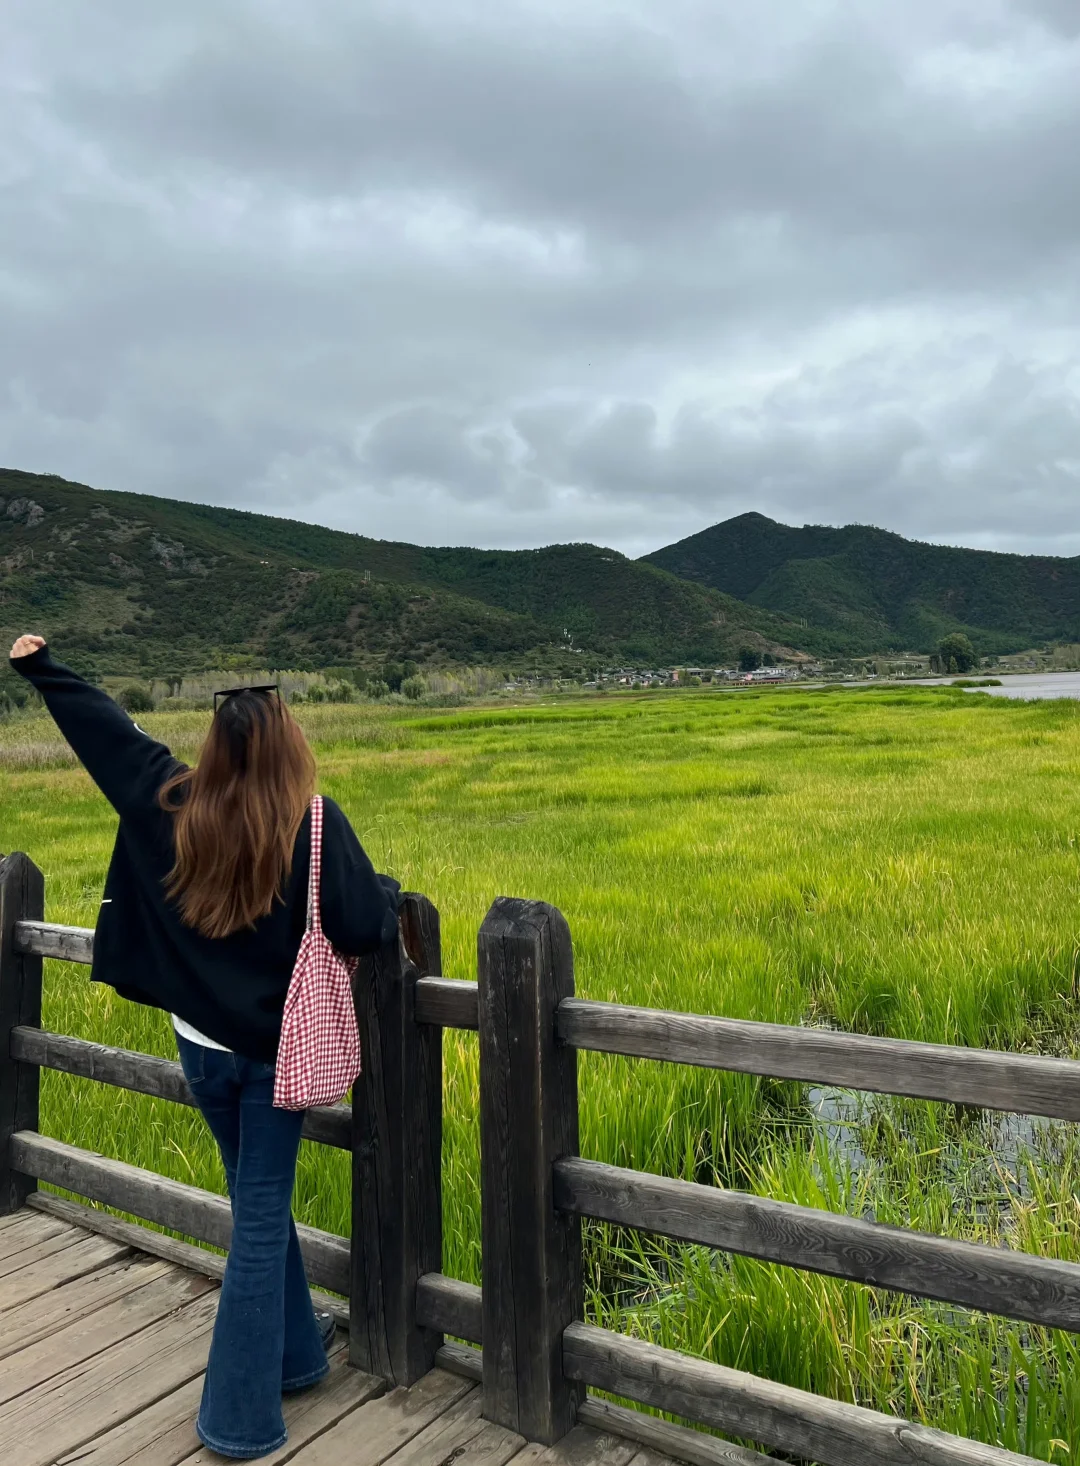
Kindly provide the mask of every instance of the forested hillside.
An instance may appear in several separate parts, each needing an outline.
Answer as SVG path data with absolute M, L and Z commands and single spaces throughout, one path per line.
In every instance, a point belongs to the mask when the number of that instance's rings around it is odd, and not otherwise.
M 925 544 L 871 526 L 788 526 L 749 512 L 645 556 L 643 562 L 816 628 L 820 634 L 850 653 L 905 649 L 930 652 L 947 632 L 964 631 L 982 653 L 1006 653 L 1046 641 L 1080 640 L 1080 558 L 1034 557 Z
M 777 651 L 817 647 L 815 639 L 789 620 L 605 549 L 578 543 L 525 552 L 435 549 L 377 540 L 289 520 L 139 495 L 96 490 L 51 476 L 0 469 L 0 635 L 41 628 L 78 665 L 97 673 L 164 675 L 246 663 L 275 666 L 374 668 L 387 659 L 410 658 L 423 665 L 494 661 L 582 666 L 587 661 L 717 662 L 732 658 L 742 644 Z

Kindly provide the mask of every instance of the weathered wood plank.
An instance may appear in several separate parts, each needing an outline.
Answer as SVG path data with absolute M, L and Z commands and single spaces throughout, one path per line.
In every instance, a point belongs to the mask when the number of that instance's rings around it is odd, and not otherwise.
M 409 1387 L 400 1387 L 348 1414 L 338 1423 L 300 1450 L 291 1460 L 300 1466 L 379 1466 L 475 1387 L 440 1370 L 433 1370 Z
M 417 1318 L 423 1325 L 443 1334 L 447 1334 L 476 1343 L 481 1342 L 483 1322 L 482 1295 L 480 1287 L 440 1274 L 426 1274 L 418 1280 L 416 1303 Z
M 578 1422 L 649 1447 L 667 1459 L 688 1463 L 692 1466 L 769 1466 L 776 1459 L 705 1433 L 590 1395 L 578 1410 Z M 630 1466 L 644 1466 L 636 1455 Z
M 9 1229 L 18 1225 L 23 1220 L 25 1216 L 24 1212 L 20 1209 L 19 1211 L 0 1215 L 0 1236 Z
M 445 1344 L 436 1352 L 436 1367 L 477 1383 L 482 1382 L 483 1372 L 482 1351 L 470 1345 L 450 1342 Z
M 0 1414 L 0 1458 L 6 1466 L 47 1466 L 186 1383 L 204 1370 L 217 1299 L 216 1288 L 87 1362 L 68 1369 L 10 1402 Z
M 458 1449 L 454 1457 L 454 1466 L 506 1466 L 511 1460 L 518 1461 L 521 1451 L 526 1447 L 523 1438 L 494 1423 L 484 1423 L 481 1430 L 462 1447 Z
M 517 1460 L 522 1463 L 528 1458 L 529 1466 L 628 1466 L 638 1451 L 637 1445 L 612 1434 L 601 1434 L 584 1425 L 577 1425 L 566 1436 L 549 1448 L 534 1446 L 526 1447 Z
M 224 1275 L 226 1257 L 219 1254 L 99 1210 L 46 1192 L 38 1192 L 28 1200 L 28 1207 L 68 1221 L 88 1231 L 116 1241 L 126 1246 L 219 1281 Z M 333 1312 L 339 1323 L 348 1328 L 349 1310 L 346 1300 L 312 1288 L 312 1297 L 317 1307 Z
M 102 1353 L 213 1289 L 214 1285 L 206 1278 L 153 1264 L 144 1271 L 142 1283 L 120 1297 L 103 1304 L 89 1315 L 81 1314 L 37 1342 L 24 1347 L 0 1362 L 0 1406 L 68 1370 Z
M 482 1395 L 480 1390 L 473 1390 L 398 1451 L 393 1458 L 394 1466 L 441 1466 L 449 1460 L 456 1466 L 503 1466 L 521 1450 L 525 1443 L 522 1437 L 500 1426 L 485 1422 L 481 1416 Z
M 12 1057 L 22 1062 L 71 1074 L 193 1107 L 196 1103 L 178 1061 L 53 1033 L 36 1028 L 18 1026 L 11 1031 L 10 1048 Z M 351 1143 L 351 1111 L 347 1104 L 311 1109 L 305 1117 L 303 1136 L 307 1139 L 349 1150 Z
M 456 1462 L 458 1452 L 483 1428 L 481 1390 L 473 1388 L 457 1400 L 394 1453 L 394 1466 L 438 1466 L 452 1456 Z M 518 1438 L 519 1446 L 524 1443 Z
M 0 1311 L 6 1315 L 0 1323 L 0 1356 L 7 1352 L 13 1331 L 18 1329 L 17 1317 L 32 1301 L 34 1318 L 49 1314 L 54 1298 L 42 1295 L 69 1294 L 67 1286 L 91 1274 L 100 1274 L 100 1270 L 130 1255 L 130 1249 L 108 1239 L 91 1235 L 81 1237 L 68 1248 L 30 1267 L 25 1267 L 0 1279 Z
M 582 1392 L 563 1375 L 560 1343 L 563 1329 L 583 1311 L 580 1225 L 575 1217 L 555 1211 L 551 1171 L 556 1157 L 579 1152 L 576 1051 L 555 1042 L 555 1009 L 575 989 L 570 931 L 561 913 L 546 903 L 499 897 L 489 910 L 478 935 L 482 1203 L 484 1391 L 486 1417 L 537 1442 L 551 1445 L 570 1430 Z
M 420 971 L 440 971 L 438 912 L 424 897 L 408 894 L 401 905 L 402 937 L 359 963 L 354 990 L 365 1067 L 353 1090 L 353 1160 L 351 1280 L 351 1358 L 355 1366 L 398 1384 L 411 1384 L 430 1369 L 442 1337 L 419 1323 L 416 1316 L 416 1282 L 421 1275 L 441 1268 L 442 1031 L 415 1022 L 415 993 Z M 405 935 L 420 965 L 405 953 Z
M 734 1191 L 665 1178 L 572 1157 L 555 1163 L 555 1200 L 559 1207 L 580 1216 L 588 1216 L 756 1258 L 1080 1333 L 1080 1265 L 927 1234 Z
M 36 1066 L 23 1064 L 10 1056 L 10 1040 L 13 1027 L 41 1025 L 42 958 L 21 951 L 16 942 L 17 926 L 25 919 L 39 919 L 44 913 L 44 877 L 26 854 L 14 853 L 0 860 L 0 1215 L 17 1211 L 36 1188 L 36 1180 L 19 1172 L 12 1159 L 10 1141 L 14 1132 L 39 1128 L 39 1072 Z
M 563 1354 L 566 1371 L 583 1383 L 828 1466 L 913 1466 L 1030 1466 L 1033 1459 L 852 1405 L 845 1404 L 577 1322 L 565 1330 Z
M 55 1218 L 43 1218 L 27 1207 L 5 1219 L 13 1224 L 0 1231 L 0 1261 L 23 1251 L 39 1242 L 70 1230 Z
M 36 1266 L 43 1261 L 69 1249 L 78 1241 L 78 1234 L 65 1228 L 51 1236 L 17 1252 L 11 1253 L 0 1261 L 0 1278 L 16 1275 L 28 1267 Z
M 96 1270 L 65 1282 L 45 1294 L 26 1300 L 7 1311 L 0 1322 L 0 1358 L 5 1358 L 48 1337 L 52 1332 L 91 1314 L 101 1307 L 167 1274 L 170 1266 L 162 1261 L 125 1252 L 120 1259 L 100 1265 Z M 103 1238 L 84 1238 L 87 1243 L 102 1246 L 108 1245 Z M 69 1251 L 76 1252 L 80 1244 Z
M 294 1459 L 301 1448 L 347 1415 L 384 1391 L 384 1382 L 349 1367 L 347 1361 L 347 1342 L 343 1339 L 330 1353 L 330 1372 L 326 1379 L 311 1390 L 283 1399 L 283 1413 L 289 1438 L 285 1446 L 258 1459 L 267 1466 L 279 1466 Z M 132 1466 L 198 1466 L 221 1462 L 221 1456 L 200 1444 L 194 1435 L 194 1410 L 187 1421 L 176 1425 L 168 1434 L 164 1433 L 149 1447 L 139 1453 Z
M 416 1002 L 416 1021 L 424 1024 L 475 1031 L 478 1027 L 478 993 L 477 982 L 425 976 L 417 983 Z
M 716 1437 L 589 1395 L 577 1408 L 577 1422 L 598 1431 L 618 1436 L 638 1445 L 651 1447 L 667 1457 L 696 1466 L 767 1466 L 773 1459 L 757 1452 L 722 1441 Z M 479 1349 L 459 1344 L 445 1344 L 436 1355 L 437 1366 L 465 1378 L 479 1381 L 482 1377 L 482 1355 Z M 445 1331 L 452 1332 L 448 1323 Z
M 20 1132 L 12 1137 L 11 1146 L 15 1164 L 26 1172 L 59 1187 L 228 1250 L 233 1222 L 227 1198 L 35 1133 Z M 335 1292 L 346 1293 L 348 1277 L 348 1241 L 306 1226 L 296 1226 L 309 1278 Z
M 203 1389 L 203 1374 L 198 1375 L 146 1406 L 130 1417 L 59 1457 L 55 1466 L 141 1466 L 176 1466 L 190 1457 L 199 1444 L 194 1428 Z
M 65 1455 L 55 1466 L 151 1466 L 192 1466 L 199 1461 L 221 1462 L 221 1458 L 200 1445 L 194 1428 L 203 1386 L 201 1374 L 81 1447 Z M 284 1399 L 283 1411 L 291 1439 L 284 1449 L 259 1459 L 271 1466 L 289 1458 L 289 1453 L 326 1426 L 325 1412 L 321 1425 L 310 1418 L 335 1397 L 341 1412 L 370 1397 L 364 1386 L 382 1389 L 381 1383 L 348 1369 L 345 1340 L 328 1350 L 331 1370 L 325 1381 L 312 1390 Z
M 26 911 L 19 920 L 15 932 L 16 949 L 21 953 L 88 964 L 93 962 L 94 929 L 69 926 L 43 921 L 43 906 L 40 912 Z
M 787 1079 L 1072 1120 L 1080 1120 L 1080 1062 L 869 1036 L 851 1033 L 704 1016 L 580 1000 L 561 1004 L 557 1018 L 559 1038 L 573 1047 Z

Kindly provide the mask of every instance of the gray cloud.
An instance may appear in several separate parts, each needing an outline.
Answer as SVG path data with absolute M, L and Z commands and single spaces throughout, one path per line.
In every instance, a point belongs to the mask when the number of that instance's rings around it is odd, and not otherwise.
M 697 0 L 547 0 L 320 3 L 195 0 L 170 19 L 131 0 L 108 0 L 77 14 L 57 0 L 13 0 L 0 103 L 0 461 L 121 487 L 267 509 L 399 539 L 510 545 L 592 537 L 638 553 L 749 507 L 792 521 L 875 521 L 917 536 L 1016 549 L 1080 553 L 1080 198 L 1073 182 L 1080 141 L 1080 28 L 1064 0 L 913 0 L 895 20 L 871 0 L 765 0 L 756 8 Z

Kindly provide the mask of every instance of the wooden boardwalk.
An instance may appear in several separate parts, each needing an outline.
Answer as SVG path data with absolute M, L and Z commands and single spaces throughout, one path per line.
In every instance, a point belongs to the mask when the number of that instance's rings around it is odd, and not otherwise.
M 4 1466 L 176 1466 L 225 1460 L 201 1445 L 193 1429 L 218 1293 L 216 1281 L 32 1209 L 0 1218 L 0 1459 Z M 529 1445 L 519 1435 L 481 1419 L 481 1390 L 471 1379 L 437 1368 L 410 1388 L 386 1392 L 382 1381 L 347 1366 L 345 1332 L 339 1329 L 326 1381 L 284 1402 L 290 1441 L 261 1461 L 311 1466 L 486 1466 L 663 1466 L 666 1459 L 632 1442 L 579 1426 L 553 1448 Z

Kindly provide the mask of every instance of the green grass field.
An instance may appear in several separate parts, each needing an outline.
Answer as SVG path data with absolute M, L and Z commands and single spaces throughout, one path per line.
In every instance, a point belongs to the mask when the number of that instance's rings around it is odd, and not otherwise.
M 1080 1048 L 1077 895 L 1080 842 L 1080 703 L 1016 703 L 953 690 L 653 693 L 423 715 L 401 708 L 311 707 L 301 713 L 319 754 L 321 787 L 343 804 L 377 865 L 430 896 L 442 914 L 446 974 L 474 976 L 476 929 L 498 894 L 544 898 L 564 911 L 574 936 L 578 992 L 590 997 L 781 1022 L 811 1021 L 902 1037 L 1065 1054 Z M 584 1054 L 580 1063 L 583 1151 L 591 1157 L 1080 1261 L 1080 1150 L 1071 1127 L 960 1113 L 949 1106 L 810 1092 L 807 1087 Z M 1065 1464 L 1080 1456 L 1080 1350 L 1073 1338 L 772 1266 L 594 1229 L 586 1237 L 591 1312 L 608 1323 L 726 1363 Z M 26 849 L 46 872 L 49 919 L 93 925 L 115 820 L 42 716 L 0 725 L 0 850 Z M 199 1185 L 224 1189 L 218 1162 L 197 1114 L 55 1074 L 44 1076 L 43 1130 Z M 479 1221 L 475 1037 L 446 1033 L 445 1271 L 478 1281 Z M 125 1004 L 76 967 L 47 963 L 45 1024 L 56 1030 L 163 1054 L 176 1054 L 165 1015 Z M 343 1232 L 348 1214 L 347 1157 L 305 1145 L 298 1182 L 298 1217 Z M 197 747 L 205 714 L 147 716 L 145 724 L 189 757 Z

